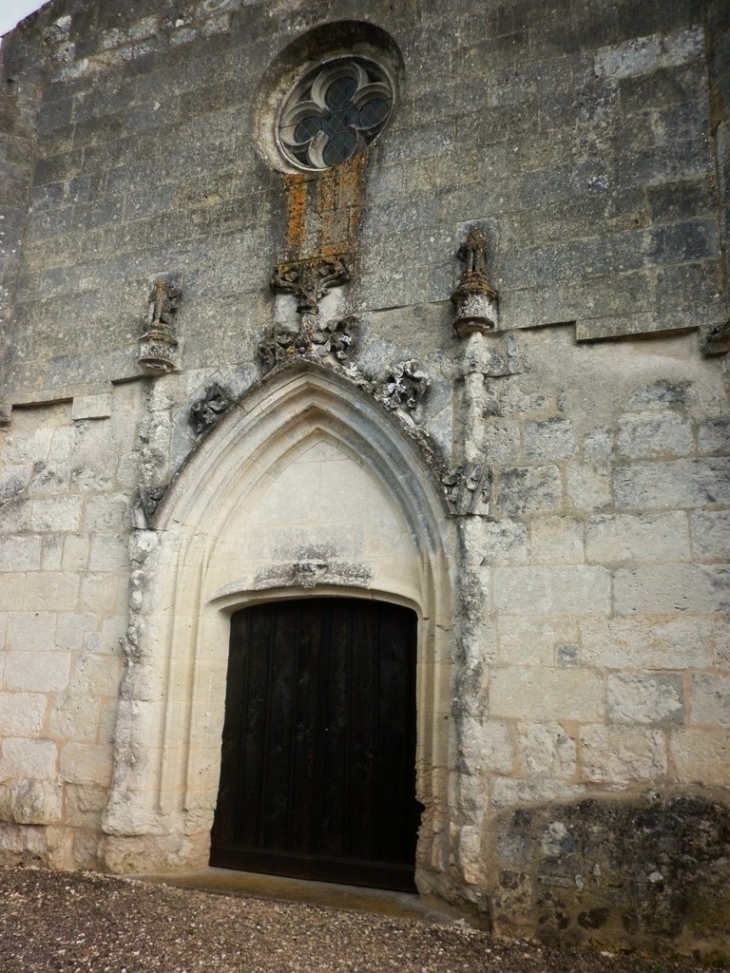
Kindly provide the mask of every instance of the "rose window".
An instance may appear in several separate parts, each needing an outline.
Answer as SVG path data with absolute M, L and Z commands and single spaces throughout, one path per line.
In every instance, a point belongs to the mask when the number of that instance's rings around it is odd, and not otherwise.
M 289 160 L 299 167 L 314 170 L 326 169 L 349 159 L 370 144 L 387 124 L 393 109 L 392 87 L 384 71 L 374 62 L 364 58 L 349 58 L 332 62 L 309 73 L 292 91 L 281 110 L 278 129 L 280 147 Z

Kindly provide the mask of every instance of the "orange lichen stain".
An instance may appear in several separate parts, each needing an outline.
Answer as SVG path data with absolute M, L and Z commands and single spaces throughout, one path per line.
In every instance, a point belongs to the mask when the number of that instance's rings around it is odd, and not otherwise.
M 289 173 L 283 175 L 286 195 L 287 217 L 286 249 L 290 259 L 300 259 L 307 255 L 318 255 L 326 259 L 354 251 L 361 218 L 369 153 L 363 152 L 336 166 L 322 171 L 314 177 L 308 173 Z M 316 239 L 308 238 L 316 229 Z
M 367 153 L 363 152 L 321 174 L 317 209 L 321 231 L 321 245 L 325 247 L 333 245 L 341 249 L 352 250 L 356 244 L 355 233 L 359 225 L 363 199 L 368 158 Z
M 303 173 L 288 173 L 283 176 L 285 185 L 287 208 L 287 232 L 286 247 L 291 252 L 302 252 L 305 248 L 307 228 L 307 180 Z

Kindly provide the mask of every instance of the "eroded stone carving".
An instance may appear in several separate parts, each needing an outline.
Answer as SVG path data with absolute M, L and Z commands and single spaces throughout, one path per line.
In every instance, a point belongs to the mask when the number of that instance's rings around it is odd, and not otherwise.
M 350 280 L 350 273 L 344 257 L 334 257 L 330 259 L 314 258 L 280 264 L 275 267 L 271 282 L 272 290 L 292 293 L 296 300 L 299 315 L 319 315 L 319 303 L 329 289 L 343 285 Z
M 166 493 L 167 487 L 162 484 L 147 491 L 140 490 L 136 502 L 133 507 L 132 516 L 133 527 L 137 529 L 144 529 L 150 526 L 156 512 Z
M 225 389 L 216 382 L 206 388 L 203 396 L 192 404 L 190 410 L 190 422 L 195 432 L 199 436 L 206 432 L 219 422 L 222 417 L 228 412 L 233 403 L 233 399 Z
M 446 470 L 441 476 L 441 481 L 446 499 L 452 512 L 457 515 L 472 514 L 488 515 L 489 511 L 492 478 L 490 469 L 481 464 L 468 464 L 454 469 Z
M 700 344 L 702 353 L 706 356 L 716 356 L 725 354 L 730 352 L 730 320 L 703 331 L 701 334 Z
M 458 335 L 462 336 L 477 332 L 486 333 L 495 329 L 498 321 L 498 296 L 496 291 L 488 281 L 486 270 L 488 243 L 485 233 L 474 227 L 469 233 L 465 242 L 458 252 L 458 256 L 466 264 L 458 285 L 451 297 L 455 309 L 453 326 Z
M 399 363 L 391 369 L 377 397 L 389 410 L 403 410 L 411 414 L 415 422 L 420 406 L 430 384 L 429 378 L 416 359 L 409 359 Z
M 180 291 L 172 285 L 168 284 L 161 280 L 156 280 L 149 298 L 149 319 L 147 331 L 140 337 L 140 350 L 138 358 L 138 366 L 148 374 L 155 375 L 167 374 L 173 370 L 175 362 L 175 355 L 178 342 L 175 336 L 175 323 L 180 296 Z
M 332 561 L 306 557 L 298 561 L 273 565 L 257 573 L 251 586 L 253 590 L 264 590 L 277 587 L 301 587 L 310 590 L 320 585 L 330 585 L 363 588 L 368 588 L 372 585 L 373 572 L 371 566 L 361 563 L 336 560 Z
M 351 365 L 350 357 L 355 349 L 359 322 L 357 318 L 351 317 L 320 324 L 319 318 L 315 316 L 303 315 L 297 331 L 284 325 L 276 326 L 269 331 L 259 345 L 259 352 L 266 370 L 296 358 L 306 358 L 323 361 L 330 357 L 345 368 Z

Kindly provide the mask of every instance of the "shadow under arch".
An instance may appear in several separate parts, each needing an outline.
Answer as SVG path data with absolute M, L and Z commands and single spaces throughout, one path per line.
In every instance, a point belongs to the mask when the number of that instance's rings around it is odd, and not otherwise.
M 258 601 L 332 595 L 393 601 L 414 609 L 418 617 L 417 707 L 417 797 L 425 807 L 416 866 L 432 867 L 434 836 L 442 829 L 447 804 L 454 543 L 453 524 L 418 445 L 382 407 L 342 375 L 305 363 L 278 371 L 250 391 L 200 445 L 176 479 L 156 515 L 154 529 L 136 532 L 130 623 L 135 642 L 123 684 L 117 721 L 114 778 L 105 817 L 104 860 L 111 870 L 123 871 L 198 867 L 206 863 L 218 788 L 230 620 L 232 612 Z

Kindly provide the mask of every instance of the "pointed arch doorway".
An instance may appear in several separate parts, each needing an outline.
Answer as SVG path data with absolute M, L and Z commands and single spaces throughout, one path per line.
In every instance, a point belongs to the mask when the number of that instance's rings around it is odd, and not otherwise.
M 409 606 L 417 613 L 417 682 L 416 794 L 423 807 L 416 856 L 416 882 L 425 887 L 428 873 L 448 869 L 449 775 L 451 756 L 451 680 L 456 534 L 420 447 L 380 405 L 342 375 L 304 363 L 286 368 L 252 389 L 203 441 L 171 486 L 155 516 L 154 527 L 136 534 L 132 558 L 145 578 L 145 590 L 130 609 L 130 658 L 117 711 L 114 777 L 104 818 L 104 862 L 113 871 L 203 867 L 210 859 L 211 831 L 219 795 L 231 618 L 244 607 L 324 596 Z
M 415 797 L 417 617 L 411 609 L 384 601 L 347 597 L 318 597 L 259 603 L 232 615 L 220 786 L 212 837 L 211 865 L 350 884 L 413 890 L 416 842 L 421 808 Z

